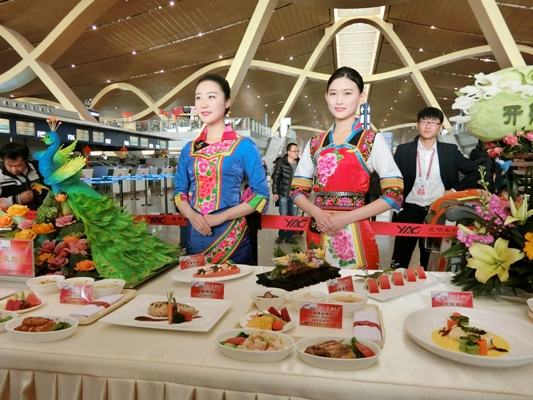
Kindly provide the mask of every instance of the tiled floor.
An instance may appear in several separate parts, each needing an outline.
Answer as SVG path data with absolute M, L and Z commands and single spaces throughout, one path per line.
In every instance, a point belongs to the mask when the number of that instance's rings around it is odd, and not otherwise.
M 145 198 L 144 191 L 137 193 L 137 200 L 133 200 L 133 195 L 129 194 L 124 196 L 124 203 L 127 211 L 133 214 L 159 214 L 164 213 L 165 207 L 165 197 L 159 189 L 151 189 L 149 195 Z M 276 230 L 264 229 L 259 232 L 258 240 L 259 254 L 259 265 L 272 265 L 273 250 L 278 246 L 275 242 L 278 235 Z M 393 248 L 394 238 L 389 236 L 376 236 L 376 238 L 380 252 L 380 257 L 381 263 L 385 266 L 390 265 L 391 257 Z M 179 227 L 175 226 L 159 226 L 153 225 L 149 228 L 153 234 L 159 233 L 160 237 L 171 243 L 179 244 Z M 172 199 L 172 192 L 169 189 L 166 200 L 169 213 L 175 213 L 175 208 Z M 305 236 L 295 233 L 293 238 L 305 249 Z M 415 266 L 419 265 L 419 252 L 417 247 L 411 260 L 411 266 Z M 377 221 L 390 221 L 392 211 L 389 211 L 378 216 Z M 272 200 L 267 214 L 275 215 L 279 215 L 279 209 L 275 206 Z M 282 242 L 281 246 L 284 251 L 289 252 L 291 245 Z

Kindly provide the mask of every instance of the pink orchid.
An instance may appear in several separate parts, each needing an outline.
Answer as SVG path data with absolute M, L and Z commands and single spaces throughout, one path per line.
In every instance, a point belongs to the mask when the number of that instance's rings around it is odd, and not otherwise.
M 66 226 L 71 225 L 76 222 L 73 215 L 66 215 L 55 219 L 57 220 L 55 222 L 56 227 L 62 227 Z

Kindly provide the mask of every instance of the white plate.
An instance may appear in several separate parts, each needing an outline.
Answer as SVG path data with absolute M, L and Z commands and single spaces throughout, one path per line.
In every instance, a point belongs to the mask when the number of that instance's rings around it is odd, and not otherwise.
M 528 364 L 533 362 L 533 325 L 515 318 L 499 313 L 476 309 L 456 307 L 437 307 L 414 312 L 407 316 L 404 322 L 405 329 L 415 342 L 425 349 L 444 358 L 472 365 L 487 367 L 510 367 Z M 510 346 L 510 352 L 497 358 L 478 356 L 453 351 L 442 348 L 435 344 L 431 336 L 434 329 L 445 327 L 447 318 L 454 312 L 458 312 L 470 318 L 470 325 L 498 335 L 507 341 Z
M 370 367 L 376 362 L 380 355 L 381 349 L 376 343 L 365 340 L 357 340 L 362 344 L 370 348 L 375 354 L 374 356 L 365 358 L 353 359 L 342 359 L 322 357 L 305 353 L 305 349 L 309 346 L 331 340 L 343 340 L 343 343 L 350 344 L 351 340 L 351 337 L 334 336 L 320 336 L 316 337 L 309 337 L 301 339 L 297 342 L 295 348 L 300 359 L 307 364 L 315 367 L 324 369 L 349 371 L 365 369 Z
M 204 278 L 193 277 L 192 275 L 199 269 L 206 267 L 191 268 L 179 271 L 172 274 L 171 277 L 174 280 L 180 282 L 186 282 L 188 283 L 194 280 L 219 282 L 231 280 L 239 278 L 245 276 L 254 272 L 255 268 L 256 267 L 247 265 L 237 264 L 241 271 L 237 274 L 229 275 L 220 277 Z
M 8 316 L 11 316 L 13 320 L 14 319 L 17 318 L 18 314 L 16 312 L 8 311 L 0 311 L 0 319 L 4 318 Z M 5 332 L 5 323 L 6 325 L 9 320 L 7 321 L 0 323 L 0 333 Z
M 27 309 L 19 310 L 15 311 L 16 313 L 21 314 L 27 313 L 35 310 L 41 307 L 46 303 L 43 299 L 38 296 L 35 297 L 38 297 L 41 302 L 42 303 L 38 305 Z M 10 299 L 8 299 L 0 303 L 0 311 L 5 310 L 5 309 L 7 302 Z
M 176 298 L 177 302 L 189 305 L 197 309 L 199 318 L 193 318 L 192 321 L 179 324 L 169 324 L 165 321 L 157 322 L 150 322 L 136 321 L 134 317 L 143 316 L 150 316 L 148 313 L 148 308 L 151 303 L 157 301 L 167 301 L 167 296 L 162 296 L 145 294 L 141 294 L 129 303 L 116 311 L 102 318 L 99 321 L 117 325 L 154 329 L 180 331 L 187 331 L 206 332 L 210 330 L 224 314 L 231 305 L 231 301 L 197 298 Z
M 278 332 L 257 330 L 253 329 L 235 329 L 230 331 L 222 332 L 216 336 L 215 340 L 221 353 L 228 357 L 241 361 L 262 363 L 279 361 L 285 359 L 292 351 L 295 344 L 294 339 L 287 335 Z M 287 345 L 283 350 L 265 351 L 251 351 L 232 348 L 219 344 L 226 339 L 236 337 L 241 331 L 247 334 L 264 332 L 265 334 L 279 337 Z
M 73 335 L 78 326 L 78 320 L 69 316 L 47 315 L 43 315 L 39 317 L 54 319 L 57 322 L 68 322 L 71 326 L 70 328 L 49 332 L 27 332 L 17 331 L 13 330 L 21 324 L 25 317 L 17 318 L 6 323 L 5 327 L 7 334 L 17 340 L 26 342 L 41 343 L 57 341 L 65 339 Z
M 263 311 L 258 311 L 247 314 L 240 318 L 239 323 L 242 328 L 250 329 L 254 329 L 246 326 L 246 325 L 249 320 L 250 320 L 260 312 L 265 313 L 263 314 L 268 314 L 268 310 L 261 310 Z M 291 321 L 285 324 L 283 329 L 279 331 L 274 331 L 277 332 L 284 332 L 294 327 L 295 325 L 295 317 L 289 314 L 291 318 Z
M 354 291 L 364 294 L 370 298 L 373 299 L 384 302 L 428 287 L 445 280 L 450 279 L 450 277 L 437 277 L 429 272 L 426 272 L 427 279 L 419 279 L 415 282 L 408 282 L 404 279 L 404 286 L 396 286 L 391 283 L 391 289 L 379 289 L 379 293 L 370 293 L 364 288 L 365 282 L 364 278 L 360 276 L 354 277 Z M 403 271 L 403 269 L 398 269 L 399 273 Z

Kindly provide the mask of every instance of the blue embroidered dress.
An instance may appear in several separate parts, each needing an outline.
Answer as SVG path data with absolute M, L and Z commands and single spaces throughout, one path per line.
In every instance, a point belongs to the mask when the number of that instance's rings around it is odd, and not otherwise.
M 228 124 L 220 142 L 210 144 L 206 142 L 207 128 L 193 141 L 188 143 L 183 147 L 178 164 L 175 179 L 174 201 L 177 206 L 182 201 L 187 201 L 194 210 L 204 215 L 211 213 L 218 213 L 241 203 L 246 202 L 259 212 L 265 213 L 268 207 L 269 191 L 259 151 L 254 142 L 250 138 L 238 136 Z M 195 230 L 189 222 L 187 226 L 187 254 L 204 254 L 208 263 L 220 263 L 228 259 L 239 264 L 253 264 L 253 256 L 246 219 L 241 217 L 212 228 L 212 235 L 204 236 Z M 249 186 L 245 194 L 241 196 L 241 186 L 246 180 Z

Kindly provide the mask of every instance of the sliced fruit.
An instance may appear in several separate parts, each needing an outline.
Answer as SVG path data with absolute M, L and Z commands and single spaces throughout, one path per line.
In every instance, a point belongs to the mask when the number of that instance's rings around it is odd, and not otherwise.
M 17 311 L 21 309 L 22 301 L 20 300 L 15 300 L 13 303 L 12 311 Z
M 9 311 L 13 311 L 14 301 L 16 300 L 10 299 L 9 299 L 6 304 L 5 309 Z
M 284 307 L 284 308 L 280 310 L 282 320 L 286 322 L 290 322 L 291 320 L 289 313 L 286 307 Z
M 31 307 L 37 306 L 41 304 L 42 303 L 40 299 L 36 296 L 33 294 L 29 294 L 26 298 L 26 302 L 30 304 Z
M 272 306 L 268 309 L 268 313 L 269 313 L 273 315 L 279 317 L 277 318 L 282 318 L 282 316 L 278 311 L 277 309 Z

